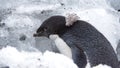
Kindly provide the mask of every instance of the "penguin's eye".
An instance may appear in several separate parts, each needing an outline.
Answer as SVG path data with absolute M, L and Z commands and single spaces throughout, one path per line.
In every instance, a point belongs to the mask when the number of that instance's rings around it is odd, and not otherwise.
M 47 27 L 46 26 L 43 30 L 43 31 L 47 31 Z

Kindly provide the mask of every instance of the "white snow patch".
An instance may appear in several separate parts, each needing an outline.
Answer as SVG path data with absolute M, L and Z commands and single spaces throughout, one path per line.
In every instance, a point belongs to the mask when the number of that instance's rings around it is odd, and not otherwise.
M 17 8 L 16 9 L 16 13 L 31 13 L 39 11 L 39 12 L 43 10 L 53 10 L 59 7 L 60 5 L 61 4 L 48 5 L 45 4 L 44 6 L 44 4 L 40 5 L 33 5 L 29 4 L 31 5 L 21 5 Z
M 87 59 L 87 64 L 85 68 L 91 68 L 90 64 Z
M 2 48 L 0 51 L 0 64 L 1 64 L 5 65 L 4 64 L 10 67 L 11 68 L 78 68 L 73 62 L 72 60 L 63 55 L 51 52 L 48 52 L 48 51 L 43 54 L 40 52 L 29 52 L 21 51 L 21 52 L 17 50 L 17 49 L 13 47 L 7 46 L 6 48 Z
M 24 28 L 28 28 L 29 30 L 29 28 L 33 29 L 31 28 L 36 26 L 33 24 L 35 24 L 28 16 L 22 15 L 12 14 L 14 15 L 8 16 L 8 18 L 4 21 L 2 21 L 6 23 L 5 24 L 9 27 L 13 27 L 19 29 Z
M 113 68 L 109 66 L 104 64 L 100 64 L 96 66 L 92 67 L 90 65 L 90 63 L 87 63 L 86 67 L 84 68 Z
M 94 67 L 92 68 L 113 68 L 107 65 L 100 64 Z

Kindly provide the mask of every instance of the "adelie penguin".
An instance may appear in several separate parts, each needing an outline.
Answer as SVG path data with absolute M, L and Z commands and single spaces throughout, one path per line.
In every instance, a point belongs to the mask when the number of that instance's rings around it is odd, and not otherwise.
M 50 35 L 55 34 L 59 35 L 60 38 L 70 47 L 72 54 L 72 58 L 76 64 L 77 64 L 79 68 L 85 68 L 86 65 L 89 60 L 89 62 L 91 67 L 96 66 L 100 64 L 104 64 L 112 67 L 113 68 L 119 68 L 119 63 L 116 55 L 111 45 L 107 39 L 93 26 L 87 22 L 80 20 L 75 21 L 75 22 L 71 24 L 73 25 L 67 26 L 66 25 L 66 20 L 64 16 L 53 16 L 45 20 L 42 24 L 38 29 L 34 35 L 35 37 L 38 36 L 38 37 L 43 36 L 49 37 Z

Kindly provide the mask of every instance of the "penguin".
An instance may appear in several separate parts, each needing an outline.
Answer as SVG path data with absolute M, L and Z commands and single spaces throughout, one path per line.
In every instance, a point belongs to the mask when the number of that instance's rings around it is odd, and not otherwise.
M 55 44 L 60 52 L 62 54 L 70 58 L 71 59 L 72 59 L 72 55 L 70 47 L 63 41 L 65 40 L 62 40 L 57 34 L 53 34 L 48 37 L 55 42 Z
M 71 50 L 72 56 L 73 61 L 76 63 L 79 68 L 85 68 L 86 64 L 87 66 L 87 61 L 89 61 L 91 67 L 92 67 L 96 66 L 100 64 L 104 64 L 112 67 L 113 68 L 119 68 L 119 63 L 116 55 L 109 41 L 105 38 L 103 34 L 99 32 L 96 28 L 87 22 L 80 20 L 75 21 L 71 26 L 66 26 L 66 20 L 64 16 L 57 15 L 59 16 L 53 16 L 45 20 L 40 27 L 39 27 L 34 35 L 34 37 L 36 37 L 45 36 L 49 38 L 49 37 L 51 34 L 55 34 L 59 35 L 60 38 L 69 46 Z

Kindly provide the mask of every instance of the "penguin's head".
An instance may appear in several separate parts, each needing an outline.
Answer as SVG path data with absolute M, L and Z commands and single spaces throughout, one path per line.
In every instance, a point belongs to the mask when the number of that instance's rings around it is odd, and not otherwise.
M 64 24 L 66 24 L 65 17 L 63 16 L 53 16 L 44 21 L 40 27 L 38 29 L 34 35 L 34 37 L 38 37 L 42 36 L 49 37 L 49 35 L 54 34 L 58 34 L 63 33 L 68 27 Z

